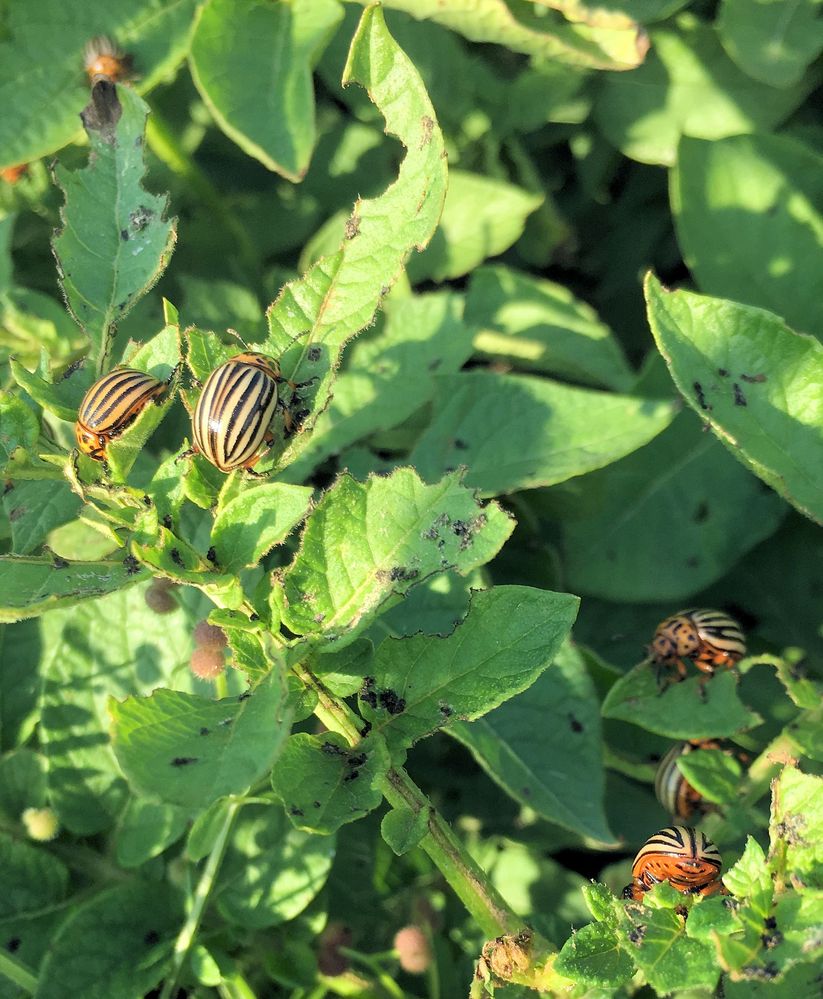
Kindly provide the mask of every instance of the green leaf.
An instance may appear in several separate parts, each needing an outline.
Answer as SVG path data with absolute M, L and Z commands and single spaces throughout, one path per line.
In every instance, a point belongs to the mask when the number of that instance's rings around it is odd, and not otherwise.
M 684 138 L 679 145 L 676 169 L 672 176 L 671 197 L 679 241 L 687 263 L 703 292 L 767 309 L 784 317 L 789 326 L 820 336 L 823 325 L 823 305 L 813 286 L 823 264 L 823 157 L 797 140 L 777 135 L 737 135 L 713 142 Z
M 92 383 L 94 376 L 91 366 L 82 364 L 70 366 L 56 381 L 50 381 L 51 375 L 46 366 L 44 371 L 42 362 L 37 372 L 31 372 L 12 357 L 10 361 L 10 369 L 16 381 L 36 403 L 48 412 L 62 420 L 73 423 L 76 419 L 78 409 L 84 395 Z
M 39 422 L 33 410 L 19 399 L 5 393 L 0 399 L 0 458 L 3 462 L 4 467 L 18 448 L 28 451 L 33 450 L 39 435 Z
M 351 749 L 344 738 L 336 733 L 331 732 L 317 737 L 302 732 L 289 738 L 272 774 L 272 786 L 285 807 L 291 823 L 298 829 L 323 834 L 333 833 L 344 824 L 361 818 L 380 804 L 383 798 L 381 783 L 391 764 L 388 752 L 381 738 L 368 737 Z
M 40 678 L 38 667 L 41 654 L 41 645 L 38 620 L 28 620 L 10 625 L 0 625 L 0 654 L 2 654 L 3 668 L 0 672 L 0 735 L 3 747 L 8 749 L 24 744 L 31 735 L 40 717 Z
M 823 888 L 823 778 L 803 773 L 794 767 L 785 767 L 773 788 L 772 812 L 770 826 L 771 854 L 779 857 L 780 874 L 788 881 L 799 887 L 807 883 L 817 888 Z
M 282 577 L 282 590 L 286 603 L 282 620 L 295 634 L 317 634 L 329 639 L 346 632 L 349 639 L 363 629 L 391 594 L 404 594 L 410 587 L 433 573 L 454 568 L 463 574 L 493 558 L 514 527 L 507 515 L 495 504 L 481 506 L 455 473 L 432 485 L 424 485 L 412 469 L 403 467 L 385 478 L 374 477 L 362 484 L 343 474 L 323 496 L 305 526 L 300 552 Z
M 0 832 L 0 861 L 3 871 L 3 892 L 0 901 L 0 920 L 20 914 L 33 912 L 59 902 L 66 896 L 69 879 L 68 869 L 57 857 L 24 841 L 18 841 L 5 832 Z
M 179 896 L 166 885 L 139 881 L 105 890 L 88 901 L 77 905 L 52 939 L 40 970 L 36 995 L 38 999 L 63 999 L 68 994 L 98 999 L 130 999 L 150 992 L 161 980 L 172 951 L 173 936 L 183 916 Z
M 569 500 L 569 511 L 559 524 L 561 552 L 570 590 L 620 602 L 675 600 L 688 597 L 725 575 L 733 563 L 776 529 L 787 509 L 779 498 L 765 490 L 714 438 L 702 432 L 699 423 L 691 415 L 682 414 L 651 443 L 615 463 L 557 490 L 561 501 Z M 746 518 L 740 518 L 740 509 L 746 509 Z
M 250 695 L 214 701 L 177 691 L 158 689 L 149 698 L 128 698 L 122 702 L 110 702 L 113 748 L 121 768 L 132 785 L 142 793 L 193 809 L 204 808 L 223 795 L 242 792 L 269 770 L 282 749 L 289 727 L 289 713 L 285 703 L 286 685 L 279 671 L 273 670 Z
M 671 684 L 661 692 L 654 667 L 647 663 L 641 663 L 614 684 L 607 695 L 602 708 L 603 716 L 630 722 L 650 731 L 675 739 L 700 739 L 728 737 L 761 723 L 760 717 L 746 708 L 738 697 L 735 677 L 729 672 L 712 677 L 702 688 L 705 694 L 701 695 L 701 678 L 694 676 L 682 682 Z
M 347 354 L 345 369 L 336 378 L 333 397 L 327 409 L 321 413 L 303 452 L 287 471 L 290 481 L 300 481 L 322 460 L 374 432 L 399 425 L 432 398 L 436 389 L 435 375 L 457 371 L 472 354 L 471 330 L 462 321 L 462 298 L 449 291 L 386 301 L 384 326 L 375 333 L 368 333 L 353 343 Z
M 484 496 L 557 483 L 611 463 L 647 443 L 670 423 L 676 413 L 671 403 L 576 388 L 535 377 L 504 375 L 478 369 L 439 379 L 431 424 L 421 437 L 408 459 L 428 481 L 462 465 L 467 465 L 466 484 L 478 488 Z
M 145 604 L 146 585 L 136 585 L 78 608 L 48 613 L 40 623 L 40 646 L 31 658 L 42 670 L 41 714 L 38 733 L 48 764 L 49 799 L 64 826 L 77 835 L 92 835 L 111 826 L 124 807 L 127 789 L 109 743 L 108 697 L 145 693 L 164 683 L 192 683 L 187 666 L 192 650 L 191 632 L 195 621 L 205 616 L 202 597 L 195 593 L 180 593 L 181 607 L 160 618 Z
M 90 162 L 85 168 L 71 172 L 58 165 L 54 175 L 66 198 L 61 214 L 63 227 L 53 240 L 64 295 L 71 313 L 91 341 L 92 353 L 102 371 L 117 324 L 159 277 L 169 260 L 176 236 L 175 221 L 164 220 L 168 199 L 147 193 L 141 183 L 144 170 L 143 137 L 148 107 L 130 88 L 99 85 L 93 89 L 93 101 L 84 116 L 91 149 Z
M 465 322 L 478 328 L 474 339 L 475 348 L 482 356 L 507 359 L 519 369 L 555 374 L 585 384 L 605 387 L 618 391 L 627 391 L 635 380 L 619 342 L 588 305 L 574 297 L 568 289 L 556 283 L 538 279 L 505 266 L 488 266 L 477 269 L 472 275 L 466 300 Z
M 388 639 L 377 648 L 372 664 L 374 676 L 366 679 L 359 701 L 362 715 L 372 723 L 372 730 L 385 735 L 390 746 L 406 747 L 447 724 L 450 719 L 470 720 L 480 717 L 529 686 L 552 663 L 577 614 L 578 599 L 570 595 L 517 586 L 502 586 L 475 594 L 466 618 L 449 637 L 419 636 L 403 639 Z
M 125 868 L 137 868 L 160 854 L 183 835 L 188 824 L 189 815 L 186 811 L 175 806 L 131 797 L 122 815 L 117 829 L 115 851 L 118 864 Z
M 767 0 L 752 4 L 742 0 L 722 0 L 718 17 L 718 30 L 725 49 L 738 65 L 751 77 L 776 87 L 786 87 L 798 82 L 808 66 L 823 50 L 823 26 L 820 21 L 820 0 L 803 0 L 787 5 L 779 0 Z
M 441 212 L 445 195 L 447 170 L 442 135 L 418 74 L 388 33 L 379 7 L 366 9 L 351 46 L 343 83 L 359 82 L 385 117 L 387 132 L 398 137 L 407 150 L 397 180 L 378 199 L 356 201 L 343 245 L 336 253 L 317 262 L 301 279 L 285 286 L 268 313 L 269 335 L 258 348 L 280 360 L 284 376 L 298 383 L 316 379 L 301 392 L 301 407 L 310 410 L 303 427 L 311 426 L 328 401 L 331 384 L 342 345 L 371 321 L 378 304 L 400 275 L 411 250 L 424 248 L 431 238 Z M 279 467 L 288 464 L 304 448 L 308 434 L 297 434 L 279 459 Z
M 338 697 L 344 698 L 352 695 L 360 689 L 364 678 L 370 672 L 373 650 L 372 642 L 364 638 L 359 638 L 339 651 L 327 652 L 322 648 L 308 659 L 307 663 L 312 672 L 320 678 L 326 688 Z
M 140 579 L 140 575 L 134 575 L 134 570 L 123 564 L 122 560 L 106 560 L 90 562 L 68 561 L 53 555 L 37 556 L 0 556 L 0 621 L 17 621 L 42 614 L 57 607 L 65 607 L 118 590 Z
M 737 799 L 741 785 L 742 767 L 740 763 L 735 757 L 720 750 L 699 749 L 679 757 L 677 764 L 678 768 L 692 786 L 707 800 L 721 804 L 733 802 Z
M 230 798 L 219 798 L 198 815 L 191 827 L 186 844 L 186 857 L 194 862 L 204 859 L 212 851 L 223 832 L 230 817 L 230 811 L 236 807 Z
M 660 995 L 679 989 L 703 987 L 713 988 L 719 976 L 714 949 L 711 944 L 688 938 L 685 933 L 685 921 L 672 909 L 646 906 L 643 915 L 644 932 L 637 944 L 626 943 L 636 964 L 644 974 L 649 985 Z
M 453 169 L 449 171 L 448 189 L 439 226 L 425 252 L 409 261 L 407 269 L 410 280 L 416 284 L 427 280 L 441 282 L 459 277 L 470 272 L 484 260 L 502 253 L 517 241 L 522 234 L 528 217 L 543 203 L 543 197 L 500 180 Z
M 285 539 L 295 525 L 301 521 L 309 510 L 313 489 L 308 487 L 272 482 L 251 487 L 227 503 L 217 513 L 212 531 L 212 539 L 217 557 L 217 565 L 223 571 L 235 573 L 244 568 L 256 565 L 266 553 Z
M 13 278 L 13 264 L 11 250 L 12 240 L 16 214 L 9 214 L 0 219 L 0 296 L 4 296 L 11 290 Z
M 18 822 L 23 811 L 28 807 L 43 808 L 47 802 L 45 763 L 44 758 L 30 749 L 21 748 L 0 758 L 0 811 L 10 822 Z
M 257 0 L 210 0 L 200 9 L 193 34 L 189 59 L 194 82 L 220 128 L 248 154 L 289 179 L 298 182 L 307 170 L 315 139 L 312 69 L 341 18 L 342 6 L 335 0 L 295 0 L 288 4 L 261 3 Z
M 603 988 L 616 988 L 628 981 L 634 974 L 635 968 L 631 956 L 619 947 L 617 934 L 606 925 L 600 923 L 585 926 L 573 933 L 565 942 L 554 964 L 556 971 L 578 983 Z
M 226 919 L 243 927 L 258 929 L 274 926 L 292 919 L 303 911 L 325 884 L 335 852 L 335 836 L 317 836 L 292 828 L 281 807 L 250 805 L 242 809 L 223 863 L 217 885 L 217 906 Z
M 598 69 L 623 70 L 632 69 L 643 61 L 649 43 L 635 24 L 600 28 L 578 23 L 569 23 L 560 18 L 537 17 L 519 6 L 517 18 L 504 0 L 452 0 L 447 4 L 434 0 L 389 0 L 388 7 L 409 12 L 419 19 L 430 19 L 462 34 L 471 41 L 502 45 L 513 51 L 549 59 L 576 66 L 585 66 Z
M 604 773 L 599 701 L 586 669 L 584 655 L 568 641 L 563 646 L 549 669 L 526 690 L 482 718 L 468 724 L 460 722 L 450 724 L 447 731 L 465 745 L 487 773 L 515 799 L 549 821 L 602 842 L 614 841 L 604 810 Z M 549 716 L 556 720 L 551 726 L 543 723 Z
M 643 66 L 630 74 L 612 76 L 607 79 L 595 107 L 595 118 L 604 135 L 628 157 L 644 163 L 671 165 L 675 162 L 677 144 L 681 135 L 707 139 L 719 139 L 729 135 L 771 130 L 801 102 L 807 91 L 805 82 L 780 91 L 754 81 L 739 69 L 724 52 L 714 29 L 689 15 L 683 15 L 671 26 L 651 32 L 651 51 Z
M 27 480 L 21 479 L 14 482 L 9 480 L 3 493 L 3 505 L 11 524 L 13 554 L 26 555 L 40 548 L 53 529 L 69 522 L 76 516 L 82 504 L 80 497 L 73 493 L 67 483 L 48 480 Z
M 770 913 L 774 890 L 765 852 L 756 840 L 748 835 L 744 852 L 736 864 L 723 874 L 723 882 L 738 899 L 744 899 L 759 910 L 762 918 Z
M 776 317 L 758 309 L 684 292 L 667 292 L 651 274 L 645 283 L 649 320 L 656 341 L 680 392 L 740 461 L 807 516 L 823 523 L 823 466 L 817 459 L 822 443 L 823 390 L 816 372 L 823 372 L 823 347 L 816 339 L 793 332 Z
M 428 813 L 422 809 L 415 812 L 409 808 L 402 806 L 390 809 L 384 816 L 381 822 L 381 834 L 383 839 L 397 856 L 401 856 L 420 844 L 428 833 Z
M 0 128 L 0 168 L 33 161 L 53 153 L 78 136 L 78 113 L 88 98 L 88 78 L 83 71 L 83 49 L 86 42 L 99 35 L 110 35 L 132 56 L 137 77 L 133 84 L 142 94 L 170 75 L 176 65 L 184 58 L 195 0 L 179 0 L 158 6 L 150 0 L 111 0 L 103 7 L 91 9 L 85 0 L 67 0 L 66 4 L 48 0 L 37 0 L 10 8 L 4 20 L 3 42 L 0 46 L 0 92 L 6 110 Z

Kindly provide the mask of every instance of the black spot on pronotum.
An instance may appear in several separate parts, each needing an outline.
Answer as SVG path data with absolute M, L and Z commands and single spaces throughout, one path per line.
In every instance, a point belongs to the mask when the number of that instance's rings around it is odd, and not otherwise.
M 365 677 L 359 696 L 362 702 L 374 709 L 377 707 L 377 696 L 375 690 L 375 681 L 373 677 Z
M 199 758 L 191 757 L 176 757 L 171 760 L 171 765 L 174 767 L 182 767 L 190 765 L 197 762 Z
M 584 732 L 584 727 L 576 718 L 572 713 L 568 713 L 569 724 L 572 732 L 579 733 Z
M 307 356 L 309 361 L 313 362 L 317 362 L 320 358 L 322 354 L 322 351 L 320 347 L 316 345 L 309 347 L 307 352 Z
M 387 689 L 380 692 L 379 697 L 380 706 L 386 710 L 389 714 L 394 715 L 401 713 L 405 710 L 406 702 L 404 698 L 398 696 L 396 692 L 390 689 Z
M 180 553 L 176 548 L 172 548 L 169 553 L 172 561 L 180 568 L 184 568 L 184 562 Z
M 132 575 L 140 571 L 140 566 L 137 560 L 133 555 L 129 554 L 123 560 L 123 564 L 128 574 Z
M 706 399 L 703 388 L 700 382 L 694 381 L 693 386 L 694 392 L 699 405 L 704 411 L 710 411 L 712 408 Z
M 747 400 L 739 385 L 735 382 L 733 383 L 734 403 L 737 406 L 747 406 Z

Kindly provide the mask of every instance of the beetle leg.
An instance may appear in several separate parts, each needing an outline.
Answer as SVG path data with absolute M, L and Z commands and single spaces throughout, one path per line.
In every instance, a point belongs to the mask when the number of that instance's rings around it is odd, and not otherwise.
M 181 452 L 175 459 L 175 464 L 183 460 L 199 453 L 199 449 L 195 446 L 193 446 Z

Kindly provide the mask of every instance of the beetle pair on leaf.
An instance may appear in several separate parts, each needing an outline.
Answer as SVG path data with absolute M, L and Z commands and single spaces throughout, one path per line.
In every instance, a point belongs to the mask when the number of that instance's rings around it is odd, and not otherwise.
M 194 445 L 186 454 L 200 453 L 222 472 L 251 468 L 275 440 L 270 426 L 276 410 L 283 409 L 286 433 L 291 433 L 294 427 L 293 418 L 277 389 L 284 381 L 295 391 L 303 385 L 283 379 L 276 361 L 260 353 L 244 352 L 229 359 L 213 371 L 206 380 L 192 416 L 192 433 Z M 162 395 L 168 384 L 140 371 L 128 368 L 118 368 L 101 377 L 87 392 L 80 405 L 75 429 L 77 442 L 81 451 L 97 461 L 104 461 L 106 445 L 121 435 L 136 419 L 148 403 Z

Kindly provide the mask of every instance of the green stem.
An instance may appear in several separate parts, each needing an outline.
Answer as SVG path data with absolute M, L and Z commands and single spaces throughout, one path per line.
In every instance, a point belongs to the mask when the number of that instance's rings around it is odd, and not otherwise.
M 237 813 L 243 802 L 238 799 L 230 802 L 222 827 L 217 837 L 193 896 L 189 913 L 176 941 L 171 972 L 166 978 L 160 999 L 170 999 L 174 993 L 179 975 L 189 951 L 193 944 L 195 935 L 201 922 L 222 861 L 231 828 Z
M 256 276 L 259 270 L 257 253 L 244 228 L 226 207 L 220 194 L 209 179 L 179 142 L 173 130 L 154 107 L 146 125 L 146 140 L 153 153 L 175 174 L 183 180 L 192 193 L 205 203 L 235 243 L 243 268 L 251 275 Z
M 0 950 L 0 974 L 14 983 L 28 994 L 33 994 L 37 986 L 37 978 L 29 969 L 13 958 L 5 950 Z
M 485 873 L 474 860 L 448 824 L 402 768 L 391 768 L 383 779 L 381 791 L 392 806 L 409 808 L 416 814 L 423 812 L 427 815 L 428 833 L 421 844 L 486 935 L 492 937 L 516 933 L 524 929 L 525 923 L 507 904 L 500 894 L 489 882 Z M 328 728 L 344 736 L 351 745 L 356 745 L 361 737 L 356 715 L 342 702 L 333 697 L 307 667 L 301 664 L 292 668 L 298 677 L 318 695 L 318 704 L 315 712 Z

